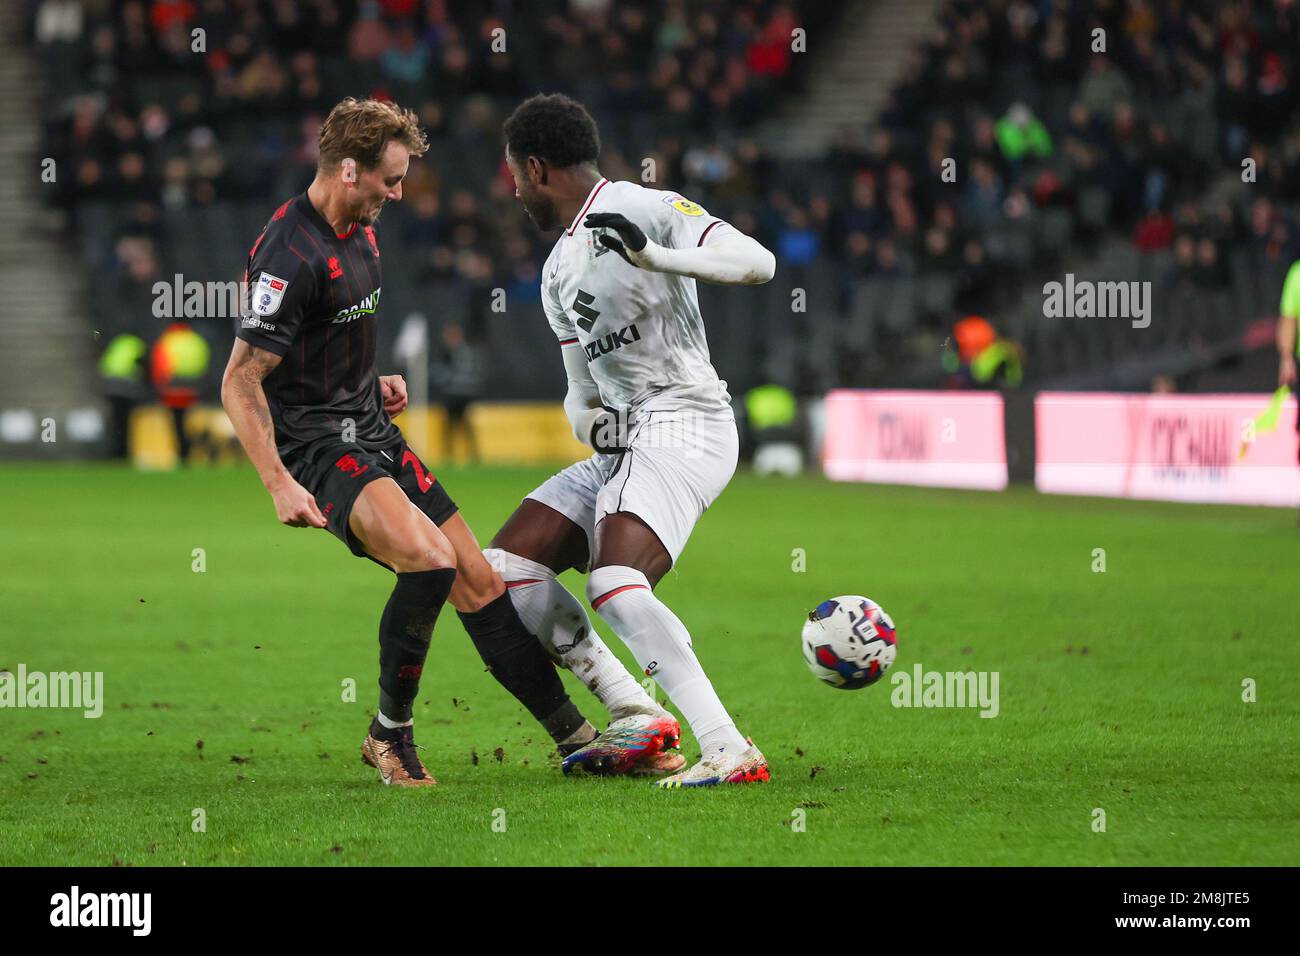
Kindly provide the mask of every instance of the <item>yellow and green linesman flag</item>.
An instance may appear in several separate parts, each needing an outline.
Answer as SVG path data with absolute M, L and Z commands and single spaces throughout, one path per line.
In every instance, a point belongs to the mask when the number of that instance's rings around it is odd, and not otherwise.
M 1289 386 L 1283 385 L 1274 393 L 1269 406 L 1254 419 L 1254 434 L 1261 434 L 1274 431 L 1277 427 L 1282 407 L 1291 392 Z M 1244 459 L 1251 442 L 1243 441 L 1240 447 L 1238 456 L 1239 460 Z

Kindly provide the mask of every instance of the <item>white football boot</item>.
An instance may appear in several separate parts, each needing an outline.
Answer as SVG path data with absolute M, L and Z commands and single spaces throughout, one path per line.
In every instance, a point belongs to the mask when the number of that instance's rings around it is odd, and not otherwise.
M 678 773 L 656 782 L 656 786 L 667 789 L 676 788 L 714 786 L 722 784 L 765 782 L 770 781 L 770 773 L 765 757 L 747 737 L 748 748 L 739 752 L 731 752 L 723 745 L 712 748 L 702 756 L 699 762 L 684 772 Z

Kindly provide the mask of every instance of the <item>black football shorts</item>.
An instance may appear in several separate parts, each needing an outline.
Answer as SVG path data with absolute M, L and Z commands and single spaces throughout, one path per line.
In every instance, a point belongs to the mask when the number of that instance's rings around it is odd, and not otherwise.
M 372 481 L 386 477 L 394 479 L 409 499 L 439 527 L 457 512 L 457 507 L 433 473 L 403 439 L 387 450 L 371 451 L 340 442 L 327 442 L 314 447 L 289 469 L 295 479 L 314 495 L 318 507 L 326 519 L 328 530 L 346 544 L 355 556 L 368 557 L 361 543 L 351 531 L 349 525 L 351 511 L 362 490 Z

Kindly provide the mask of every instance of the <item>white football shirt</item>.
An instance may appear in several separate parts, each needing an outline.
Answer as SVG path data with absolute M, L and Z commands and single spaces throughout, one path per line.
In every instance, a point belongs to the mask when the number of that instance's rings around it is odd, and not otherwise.
M 677 193 L 646 188 L 636 183 L 601 179 L 593 188 L 577 217 L 560 237 L 542 269 L 541 294 L 544 311 L 562 347 L 583 349 L 603 404 L 636 412 L 689 407 L 712 411 L 730 409 L 730 396 L 711 363 L 694 278 L 639 269 L 596 240 L 607 229 L 588 229 L 581 223 L 592 212 L 620 213 L 640 227 L 650 240 L 668 248 L 699 247 L 712 230 L 731 228 Z

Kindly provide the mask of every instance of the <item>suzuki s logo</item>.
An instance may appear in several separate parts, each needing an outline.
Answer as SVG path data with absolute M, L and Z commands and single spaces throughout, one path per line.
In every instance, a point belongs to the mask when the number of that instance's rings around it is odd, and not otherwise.
M 593 295 L 583 290 L 579 289 L 571 309 L 581 317 L 577 321 L 577 325 L 585 332 L 590 333 L 601 312 L 590 307 L 596 299 Z
M 639 331 L 634 323 L 617 331 L 606 334 L 603 338 L 595 340 L 586 344 L 585 349 L 588 362 L 593 361 L 603 355 L 640 340 Z

